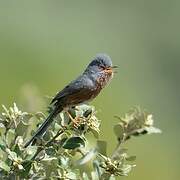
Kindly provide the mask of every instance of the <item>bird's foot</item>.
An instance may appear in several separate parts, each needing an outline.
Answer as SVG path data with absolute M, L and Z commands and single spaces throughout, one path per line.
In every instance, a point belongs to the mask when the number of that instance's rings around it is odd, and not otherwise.
M 78 128 L 79 126 L 80 120 L 81 119 L 77 117 L 73 118 L 69 111 L 66 111 L 71 121 L 72 121 L 73 127 Z
M 80 121 L 80 117 L 79 119 L 78 117 L 74 119 L 73 123 L 73 127 L 77 129 L 80 125 L 81 119 Z

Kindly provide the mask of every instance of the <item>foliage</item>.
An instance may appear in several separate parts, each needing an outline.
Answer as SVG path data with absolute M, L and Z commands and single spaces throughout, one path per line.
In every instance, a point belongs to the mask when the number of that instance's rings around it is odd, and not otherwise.
M 155 133 L 160 133 L 161 131 L 153 126 L 153 119 L 152 115 L 138 108 L 133 109 L 122 118 L 118 117 L 119 123 L 114 126 L 114 132 L 117 138 L 118 142 L 117 146 L 111 156 L 108 156 L 106 152 L 107 148 L 107 142 L 98 140 L 98 138 L 100 131 L 100 121 L 96 116 L 96 112 L 94 107 L 86 105 L 79 106 L 71 110 L 69 116 L 65 113 L 61 113 L 56 119 L 42 139 L 37 139 L 37 145 L 31 146 L 24 148 L 23 146 L 33 133 L 36 128 L 34 125 L 39 126 L 46 116 L 40 112 L 32 114 L 20 111 L 14 103 L 14 106 L 7 109 L 4 105 L 3 107 L 4 111 L 0 119 L 0 176 L 5 179 L 70 179 L 68 180 L 82 179 L 86 180 L 91 179 L 114 179 L 118 176 L 127 176 L 129 173 L 135 166 L 134 162 L 136 158 L 135 156 L 129 156 L 126 149 L 123 147 L 125 142 L 133 136 Z M 96 146 L 92 148 L 90 145 L 90 140 L 86 137 L 89 132 L 93 134 L 97 142 Z

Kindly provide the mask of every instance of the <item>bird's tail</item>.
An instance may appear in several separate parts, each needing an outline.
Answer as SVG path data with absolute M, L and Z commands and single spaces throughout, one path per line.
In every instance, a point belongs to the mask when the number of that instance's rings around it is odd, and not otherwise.
M 30 144 L 34 144 L 36 140 L 36 138 L 40 137 L 45 133 L 47 129 L 53 121 L 55 117 L 56 117 L 58 113 L 60 113 L 63 109 L 61 106 L 60 108 L 56 108 L 53 110 L 52 111 L 47 118 L 43 123 L 32 137 L 24 146 L 25 148 L 29 146 Z

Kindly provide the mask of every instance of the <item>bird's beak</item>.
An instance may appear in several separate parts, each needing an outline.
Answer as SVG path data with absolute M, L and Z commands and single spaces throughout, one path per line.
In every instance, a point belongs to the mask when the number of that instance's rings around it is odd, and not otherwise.
M 117 66 L 111 66 L 113 67 L 109 67 L 105 69 L 106 72 L 111 73 L 116 73 L 115 69 L 119 67 Z
M 113 73 L 117 73 L 116 68 L 117 70 L 118 66 L 112 66 L 111 69 Z
M 112 69 L 114 69 L 118 68 L 118 66 L 112 66 Z

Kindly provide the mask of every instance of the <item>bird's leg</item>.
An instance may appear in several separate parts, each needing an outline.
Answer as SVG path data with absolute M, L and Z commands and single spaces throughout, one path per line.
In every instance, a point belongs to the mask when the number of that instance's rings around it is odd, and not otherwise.
M 73 125 L 76 129 L 79 125 L 79 118 L 77 117 L 73 118 L 69 111 L 67 111 L 69 110 L 65 111 L 73 123 Z

